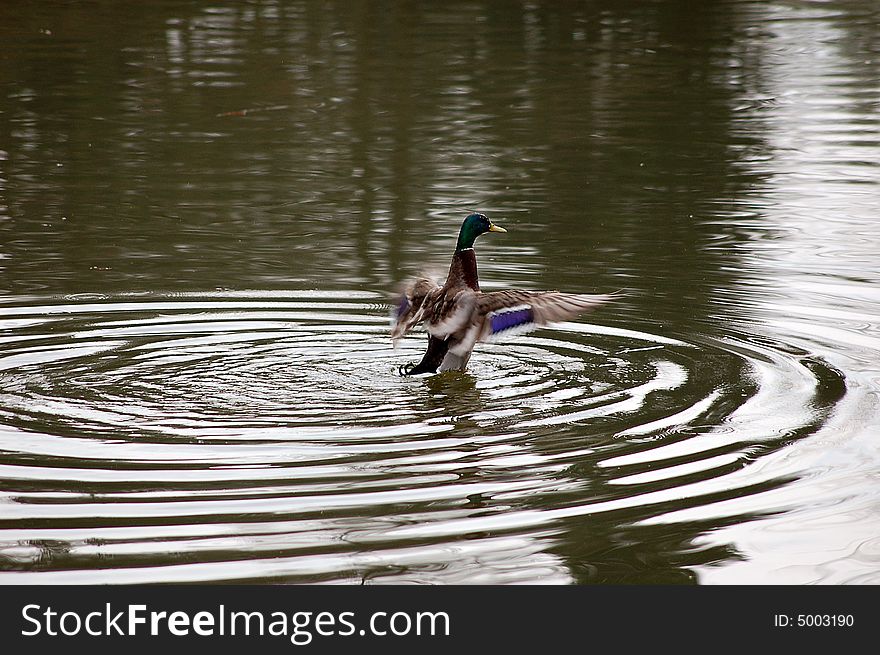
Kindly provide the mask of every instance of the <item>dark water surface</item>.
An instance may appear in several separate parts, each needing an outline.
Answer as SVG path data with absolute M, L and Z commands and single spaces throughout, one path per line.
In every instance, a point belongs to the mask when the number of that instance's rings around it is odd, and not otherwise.
M 170 1 L 0 3 L 0 582 L 291 581 L 295 582 L 544 583 L 880 583 L 880 5 L 874 2 L 335 3 L 262 1 L 221 3 Z M 424 269 L 443 272 L 465 213 L 481 209 L 510 233 L 483 237 L 477 246 L 484 288 L 554 288 L 591 293 L 628 289 L 625 297 L 574 322 L 477 349 L 468 372 L 410 379 L 397 376 L 397 366 L 419 358 L 426 338 L 418 333 L 393 350 L 388 334 L 388 294 L 402 280 Z

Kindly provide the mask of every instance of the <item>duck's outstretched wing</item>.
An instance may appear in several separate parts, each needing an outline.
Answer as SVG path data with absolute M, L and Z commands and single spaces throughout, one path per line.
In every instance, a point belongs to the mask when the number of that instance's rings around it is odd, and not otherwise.
M 612 294 L 599 294 L 595 295 L 566 293 L 555 291 L 530 291 L 508 290 L 482 294 L 479 298 L 476 318 L 479 325 L 477 340 L 484 341 L 530 331 L 551 323 L 570 319 L 612 299 Z
M 531 331 L 547 324 L 572 318 L 611 299 L 613 295 L 595 295 L 564 293 L 556 291 L 530 291 L 508 290 L 483 294 L 474 294 L 475 306 L 470 310 L 470 322 L 456 331 L 454 343 L 450 343 L 449 354 L 466 360 L 476 343 L 482 341 L 490 341 L 503 337 Z
M 426 277 L 421 277 L 416 279 L 404 288 L 396 302 L 392 307 L 391 315 L 392 339 L 396 340 L 408 332 L 416 325 L 425 319 L 425 311 L 430 305 L 430 298 L 441 288 L 435 281 Z

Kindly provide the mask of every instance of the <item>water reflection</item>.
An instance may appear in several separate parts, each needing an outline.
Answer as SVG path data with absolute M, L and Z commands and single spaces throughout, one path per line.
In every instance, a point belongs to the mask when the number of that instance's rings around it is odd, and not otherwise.
M 656 7 L 572 7 L 462 3 L 454 10 L 418 4 L 379 13 L 366 7 L 322 11 L 313 3 L 257 3 L 248 7 L 199 9 L 162 5 L 119 52 L 124 79 L 107 70 L 90 30 L 67 27 L 83 46 L 75 52 L 73 70 L 52 70 L 61 89 L 52 95 L 42 67 L 12 76 L 20 90 L 7 97 L 16 152 L 51 150 L 50 158 L 15 158 L 12 177 L 33 182 L 15 186 L 16 234 L 28 225 L 52 244 L 40 250 L 28 238 L 11 255 L 13 291 L 56 290 L 208 289 L 218 287 L 309 285 L 329 278 L 339 289 L 361 284 L 379 290 L 414 268 L 443 261 L 462 212 L 477 207 L 501 217 L 514 228 L 510 240 L 491 246 L 497 284 L 533 284 L 533 271 L 546 286 L 642 289 L 659 320 L 674 320 L 684 302 L 697 308 L 713 288 L 725 285 L 722 249 L 703 247 L 716 237 L 716 226 L 702 227 L 701 204 L 732 195 L 744 181 L 729 174 L 730 106 L 736 90 L 727 80 L 729 67 L 712 53 L 713 38 L 693 42 L 692 29 L 726 35 L 734 6 L 665 12 Z M 70 7 L 44 21 L 73 23 L 82 8 Z M 131 24 L 142 10 L 115 6 L 120 23 Z M 681 260 L 700 268 L 704 276 L 679 275 Z M 650 246 L 662 234 L 669 247 L 660 251 Z M 485 26 L 477 31 L 457 29 L 461 22 Z M 45 281 L 47 264 L 57 273 L 48 285 Z M 234 277 L 222 264 L 236 261 Z M 71 97 L 71 79 L 83 88 Z
M 789 511 L 749 527 L 748 536 L 736 523 L 701 540 L 705 543 L 736 541 L 750 544 L 740 563 L 700 570 L 706 582 L 853 583 L 877 582 L 877 552 L 874 525 L 880 504 L 870 482 L 876 466 L 870 423 L 877 423 L 877 354 L 880 349 L 880 295 L 876 294 L 877 268 L 874 263 L 879 237 L 875 217 L 875 200 L 880 182 L 880 122 L 876 101 L 880 86 L 880 60 L 876 44 L 878 10 L 872 3 L 775 5 L 768 12 L 774 47 L 763 54 L 764 66 L 752 76 L 750 93 L 773 101 L 745 111 L 766 129 L 768 157 L 747 162 L 765 177 L 761 190 L 743 199 L 742 206 L 756 218 L 742 223 L 753 235 L 748 244 L 748 266 L 766 286 L 757 314 L 769 330 L 839 366 L 846 377 L 828 380 L 822 393 L 836 403 L 811 440 L 772 460 L 777 471 L 808 471 L 798 482 L 761 497 L 760 504 Z

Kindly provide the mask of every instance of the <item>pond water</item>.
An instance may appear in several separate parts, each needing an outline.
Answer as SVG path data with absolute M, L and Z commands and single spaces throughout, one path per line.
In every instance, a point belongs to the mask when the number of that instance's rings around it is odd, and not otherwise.
M 880 7 L 870 2 L 346 3 L 255 1 L 235 4 L 165 0 L 155 3 L 7 3 L 0 6 L 0 462 L 0 583 L 255 582 L 427 583 L 880 583 Z M 477 241 L 482 286 L 624 294 L 577 320 L 498 343 L 478 345 L 467 372 L 402 378 L 397 367 L 420 358 L 427 337 L 417 332 L 392 348 L 387 307 L 401 282 L 425 270 L 443 276 L 462 218 L 477 209 L 509 230 Z

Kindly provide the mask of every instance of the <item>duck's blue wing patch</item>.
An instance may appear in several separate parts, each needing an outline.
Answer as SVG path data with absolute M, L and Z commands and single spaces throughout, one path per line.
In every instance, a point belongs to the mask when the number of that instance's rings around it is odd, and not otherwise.
M 406 294 L 402 294 L 400 300 L 396 313 L 396 320 L 398 320 L 406 314 L 412 306 Z
M 525 327 L 534 324 L 534 315 L 531 307 L 519 307 L 492 313 L 489 317 L 490 323 L 490 334 L 495 335 L 516 328 Z

